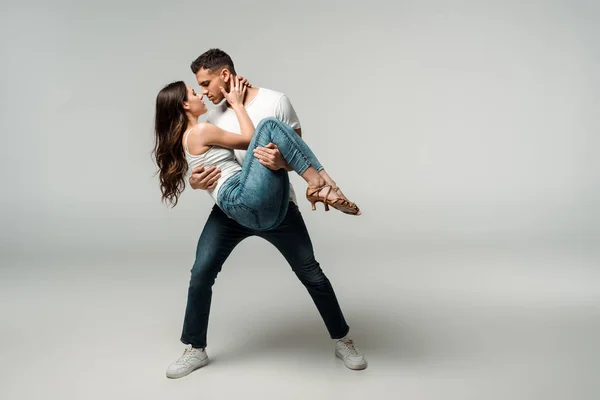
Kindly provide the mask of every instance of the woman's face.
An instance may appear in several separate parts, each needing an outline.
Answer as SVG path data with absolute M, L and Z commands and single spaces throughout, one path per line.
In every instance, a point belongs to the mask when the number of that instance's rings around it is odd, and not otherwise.
M 188 111 L 195 116 L 199 116 L 207 112 L 207 109 L 204 102 L 202 98 L 203 96 L 198 94 L 190 87 L 186 85 L 187 91 L 187 99 L 184 103 L 184 108 Z

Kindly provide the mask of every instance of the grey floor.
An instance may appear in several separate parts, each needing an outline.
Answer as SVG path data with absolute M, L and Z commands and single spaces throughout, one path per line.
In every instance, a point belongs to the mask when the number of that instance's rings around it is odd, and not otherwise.
M 349 371 L 333 355 L 333 344 L 307 294 L 278 254 L 256 238 L 243 242 L 226 264 L 216 283 L 209 335 L 210 365 L 176 381 L 165 378 L 165 367 L 181 354 L 180 334 L 192 251 L 171 262 L 158 257 L 144 261 L 135 255 L 104 261 L 100 257 L 37 261 L 11 260 L 3 264 L 0 295 L 1 329 L 0 399 L 25 399 L 367 399 L 600 399 L 600 344 L 600 253 L 591 240 L 572 239 L 549 242 L 410 244 L 400 241 L 395 245 L 372 242 L 316 245 L 317 256 L 336 290 L 357 344 L 370 361 L 367 371 Z

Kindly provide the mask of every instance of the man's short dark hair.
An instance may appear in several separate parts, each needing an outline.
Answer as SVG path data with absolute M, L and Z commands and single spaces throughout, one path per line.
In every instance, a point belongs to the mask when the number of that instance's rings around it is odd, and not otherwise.
M 205 69 L 213 72 L 218 69 L 225 67 L 229 70 L 232 74 L 237 75 L 235 71 L 233 62 L 229 55 L 223 51 L 217 48 L 214 48 L 207 51 L 202 54 L 195 60 L 191 64 L 191 71 L 195 74 L 201 69 Z

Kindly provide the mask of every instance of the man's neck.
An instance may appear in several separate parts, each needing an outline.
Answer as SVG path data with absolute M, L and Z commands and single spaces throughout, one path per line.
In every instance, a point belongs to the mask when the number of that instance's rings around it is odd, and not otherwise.
M 248 88 L 245 95 L 243 104 L 245 108 L 251 102 L 252 102 L 257 95 L 259 91 L 259 88 L 253 87 L 249 88 Z M 232 108 L 230 104 L 227 101 L 227 108 Z

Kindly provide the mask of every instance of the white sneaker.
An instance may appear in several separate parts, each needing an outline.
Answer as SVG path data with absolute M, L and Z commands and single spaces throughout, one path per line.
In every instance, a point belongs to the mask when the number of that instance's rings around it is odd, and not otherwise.
M 353 370 L 361 370 L 367 368 L 367 362 L 363 355 L 355 346 L 352 339 L 344 338 L 337 341 L 335 350 L 335 354 L 338 358 L 342 359 L 346 367 Z
M 180 378 L 189 374 L 193 371 L 208 364 L 209 360 L 207 355 L 205 349 L 194 348 L 190 346 L 191 347 L 186 348 L 182 356 L 167 368 L 166 373 L 167 378 L 175 379 Z

